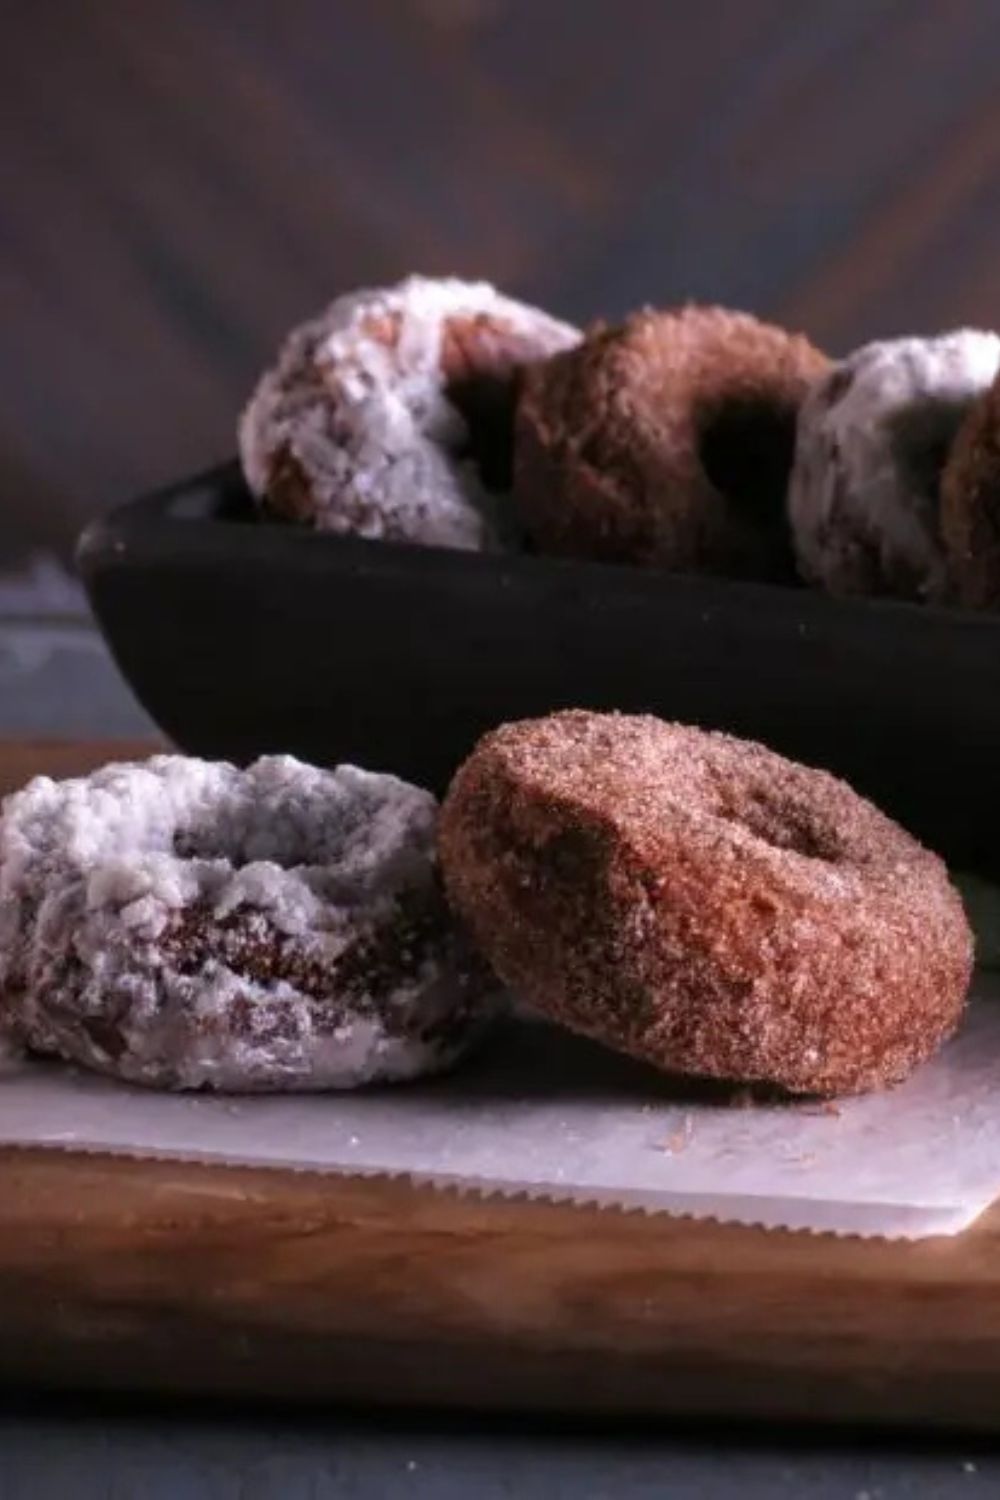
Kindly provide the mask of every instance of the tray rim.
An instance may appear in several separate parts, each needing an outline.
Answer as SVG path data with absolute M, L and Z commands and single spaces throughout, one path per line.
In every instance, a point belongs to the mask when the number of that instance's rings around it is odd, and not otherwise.
M 216 565 L 274 568 L 278 550 L 282 561 L 311 573 L 346 568 L 356 573 L 394 574 L 423 572 L 430 583 L 436 577 L 463 574 L 549 582 L 558 587 L 593 588 L 595 601 L 605 592 L 653 601 L 664 586 L 687 596 L 694 608 L 713 610 L 730 604 L 765 605 L 795 616 L 799 630 L 815 624 L 909 618 L 917 630 L 1000 631 L 1000 614 L 885 597 L 838 597 L 806 585 L 798 587 L 704 573 L 688 573 L 640 568 L 633 565 L 519 553 L 487 553 L 323 533 L 279 523 L 261 525 L 220 515 L 180 516 L 171 511 L 186 495 L 230 486 L 246 491 L 237 459 L 231 459 L 113 506 L 84 526 L 76 545 L 76 565 L 87 590 L 105 569 L 178 562 L 202 567 Z

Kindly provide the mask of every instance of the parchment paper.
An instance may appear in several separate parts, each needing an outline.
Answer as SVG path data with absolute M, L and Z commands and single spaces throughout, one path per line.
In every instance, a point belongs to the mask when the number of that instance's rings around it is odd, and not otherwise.
M 539 1022 L 511 1021 L 464 1070 L 433 1082 L 355 1094 L 289 1097 L 218 1097 L 161 1095 L 134 1089 L 52 1063 L 9 1061 L 0 1075 L 0 1143 L 365 1175 L 392 1175 L 466 1191 L 540 1197 L 797 1229 L 912 1239 L 961 1231 L 1000 1193 L 1000 975 L 982 975 L 960 1035 L 905 1085 L 888 1093 L 829 1104 L 813 1103 L 733 1105 L 716 1091 L 685 1087 Z

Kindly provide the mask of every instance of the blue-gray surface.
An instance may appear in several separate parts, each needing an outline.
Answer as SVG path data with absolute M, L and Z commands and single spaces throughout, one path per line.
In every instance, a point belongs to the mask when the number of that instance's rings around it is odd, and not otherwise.
M 48 622 L 0 620 L 0 734 L 42 737 L 128 737 L 150 732 L 150 722 L 121 678 L 95 630 L 85 621 L 70 618 Z
M 553 1424 L 481 1423 L 440 1418 L 363 1420 L 335 1415 L 262 1418 L 259 1410 L 223 1420 L 169 1407 L 130 1412 L 101 1400 L 73 1406 L 42 1397 L 0 1410 L 0 1500 L 325 1500 L 336 1495 L 375 1500 L 534 1500 L 650 1500 L 661 1496 L 753 1500 L 966 1500 L 1000 1495 L 1000 1454 L 959 1438 L 929 1450 L 910 1440 L 871 1444 L 829 1434 L 805 1445 L 800 1432 L 736 1433 L 722 1424 L 692 1437 L 679 1432 L 606 1430 L 581 1436 Z M 0 733 L 57 737 L 142 734 L 151 727 L 84 620 L 0 622 Z
M 170 1409 L 129 1416 L 98 1405 L 68 1409 L 60 1403 L 54 1410 L 0 1416 L 0 1495 L 3 1500 L 266 1500 L 321 1500 L 342 1495 L 364 1500 L 535 1500 L 652 1500 L 668 1496 L 710 1500 L 906 1500 L 985 1500 L 1000 1493 L 1000 1457 L 969 1444 L 919 1452 L 904 1446 L 858 1446 L 831 1438 L 808 1447 L 794 1434 L 734 1436 L 721 1429 L 696 1436 L 635 1430 L 577 1435 L 568 1430 L 423 1419 L 261 1418 L 260 1412 L 214 1420 Z

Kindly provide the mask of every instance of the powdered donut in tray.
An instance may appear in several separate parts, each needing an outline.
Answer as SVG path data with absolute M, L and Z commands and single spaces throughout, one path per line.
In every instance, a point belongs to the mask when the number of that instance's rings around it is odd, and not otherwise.
M 578 331 L 538 310 L 503 296 L 487 284 L 413 277 L 391 288 L 362 290 L 337 299 L 322 315 L 291 332 L 273 369 L 263 376 L 240 422 L 239 443 L 246 479 L 266 512 L 324 530 L 370 538 L 474 549 L 495 546 L 511 521 L 500 499 L 510 486 L 513 413 L 519 376 L 524 367 L 578 341 Z
M 527 371 L 516 422 L 514 499 L 521 525 L 539 551 L 609 561 L 782 580 L 795 576 L 786 513 L 786 488 L 794 451 L 796 414 L 810 383 L 825 371 L 829 361 L 803 337 L 722 308 L 691 306 L 674 311 L 643 311 L 617 327 L 596 327 L 579 346 Z
M 441 809 L 439 847 L 448 895 L 502 981 L 555 1021 L 668 1071 L 823 1095 L 864 1091 L 899 1081 L 933 1052 L 958 1023 L 971 974 L 972 941 L 961 903 L 941 862 L 841 780 L 793 763 L 757 744 L 649 718 L 570 712 L 504 726 L 483 739 L 457 774 Z
M 970 608 L 995 610 L 1000 607 L 1000 376 L 996 377 L 990 387 L 971 405 L 953 443 L 942 475 L 940 533 L 947 556 L 951 601 Z
M 796 457 L 789 490 L 789 511 L 800 569 L 806 578 L 839 595 L 888 595 L 920 601 L 948 602 L 957 592 L 942 526 L 942 481 L 959 428 L 976 398 L 989 387 L 1000 365 L 1000 339 L 993 333 L 962 329 L 936 338 L 910 338 L 867 344 L 834 367 L 812 392 L 800 411 Z
M 109 766 L 88 778 L 58 782 L 41 777 L 7 800 L 0 829 L 0 991 L 9 1016 L 28 1045 L 132 1082 L 173 1089 L 284 1090 L 339 1088 L 410 1078 L 445 1067 L 475 1038 L 490 1009 L 489 984 L 456 933 L 439 889 L 433 854 L 436 805 L 431 795 L 393 778 L 343 766 L 333 772 L 318 771 L 287 757 L 265 757 L 243 772 L 227 764 L 164 755 L 144 764 Z

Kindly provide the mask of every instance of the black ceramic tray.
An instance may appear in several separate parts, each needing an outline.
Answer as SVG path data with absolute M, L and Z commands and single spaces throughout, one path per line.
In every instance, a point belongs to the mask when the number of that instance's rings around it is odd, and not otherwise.
M 522 556 L 489 556 L 336 538 L 256 521 L 235 464 L 115 510 L 89 527 L 80 542 L 79 562 L 93 607 L 122 670 L 145 707 L 168 735 L 187 752 L 245 760 L 263 751 L 287 751 L 324 764 L 348 760 L 440 789 L 481 732 L 502 721 L 568 706 L 647 711 L 760 739 L 791 756 L 841 773 L 955 862 L 994 871 L 1000 846 L 996 788 L 1000 751 L 1000 618 L 876 601 L 836 601 L 810 591 Z

